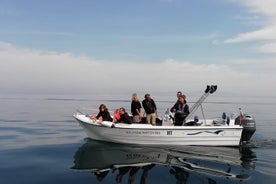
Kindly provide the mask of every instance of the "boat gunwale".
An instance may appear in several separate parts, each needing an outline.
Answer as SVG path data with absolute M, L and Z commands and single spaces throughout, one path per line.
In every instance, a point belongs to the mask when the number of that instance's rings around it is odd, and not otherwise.
M 123 126 L 119 125 L 119 126 L 115 124 L 117 123 L 112 122 L 115 126 L 111 129 L 122 129 L 127 130 L 125 129 L 134 130 L 174 130 L 196 130 L 201 129 L 206 130 L 221 129 L 242 129 L 244 128 L 240 125 L 235 125 L 229 126 L 227 125 L 211 126 L 205 125 L 207 126 L 153 126 L 149 124 L 138 124 L 136 125 L 144 125 L 149 127 L 138 126 L 136 128 L 135 125 L 137 124 L 125 124 Z M 75 115 L 73 115 L 78 121 L 84 124 L 91 125 L 91 126 L 107 128 L 111 128 L 103 125 L 99 123 L 89 122 L 84 121 L 80 119 Z M 128 127 L 131 126 L 133 127 Z

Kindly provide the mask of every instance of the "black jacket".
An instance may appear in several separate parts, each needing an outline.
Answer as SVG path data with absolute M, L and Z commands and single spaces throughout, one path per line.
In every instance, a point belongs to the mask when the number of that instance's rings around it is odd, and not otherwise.
M 182 113 L 187 116 L 189 113 L 189 106 L 185 103 L 183 103 L 183 104 L 178 101 L 177 101 L 173 107 L 172 106 L 171 111 L 172 113 L 173 109 L 176 109 L 176 113 Z
M 133 116 L 136 115 L 138 115 L 137 111 L 136 110 L 136 109 L 140 110 L 141 107 L 142 109 L 141 103 L 138 101 L 132 101 L 131 104 L 131 112 Z
M 157 109 L 156 106 L 156 105 L 153 99 L 149 100 L 151 101 L 145 99 L 145 100 L 142 101 L 142 104 L 144 109 L 146 113 L 146 114 L 150 114 L 155 113 Z
M 112 117 L 111 117 L 109 112 L 107 110 L 105 111 L 100 111 L 96 117 L 98 119 L 100 117 L 102 117 L 103 121 L 113 121 Z
M 125 113 L 121 115 L 120 118 L 119 122 L 122 123 L 132 124 L 132 118 L 127 114 L 129 113 Z

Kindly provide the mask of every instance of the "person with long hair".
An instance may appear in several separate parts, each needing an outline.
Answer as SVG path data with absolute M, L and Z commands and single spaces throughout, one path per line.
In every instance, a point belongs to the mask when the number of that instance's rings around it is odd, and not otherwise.
M 106 106 L 107 105 L 101 104 L 99 107 L 99 112 L 95 118 L 93 115 L 92 119 L 96 119 L 100 121 L 113 121 L 113 120 Z
M 133 123 L 139 123 L 141 121 L 142 115 L 142 107 L 137 94 L 135 93 L 133 93 L 132 96 L 131 107 L 131 111 L 133 118 Z

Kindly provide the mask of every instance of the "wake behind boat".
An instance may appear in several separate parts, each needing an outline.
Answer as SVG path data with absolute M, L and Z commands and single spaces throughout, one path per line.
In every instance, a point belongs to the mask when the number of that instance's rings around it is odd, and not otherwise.
M 249 141 L 256 129 L 254 118 L 247 114 L 243 114 L 240 110 L 240 115 L 237 117 L 229 117 L 224 114 L 220 120 L 214 119 L 202 119 L 200 120 L 196 118 L 186 120 L 185 126 L 174 126 L 173 117 L 169 110 L 165 114 L 160 126 L 153 126 L 150 124 L 132 124 L 116 123 L 109 121 L 100 121 L 91 119 L 90 117 L 80 112 L 78 112 L 73 116 L 80 124 L 90 138 L 96 140 L 118 143 L 129 144 L 152 145 L 191 145 L 214 146 L 239 146 L 240 143 L 244 141 Z M 216 91 L 217 87 L 215 86 L 207 86 L 207 88 L 202 96 L 192 107 L 188 119 L 193 114 L 198 107 L 202 107 L 201 104 L 209 95 Z

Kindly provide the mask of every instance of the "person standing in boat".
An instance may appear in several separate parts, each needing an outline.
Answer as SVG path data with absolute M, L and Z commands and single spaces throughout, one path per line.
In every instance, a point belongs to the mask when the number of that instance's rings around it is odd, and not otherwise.
M 141 121 L 142 115 L 142 107 L 140 102 L 136 93 L 133 93 L 132 96 L 131 108 L 131 112 L 133 117 L 133 123 L 139 123 Z
M 113 120 L 106 106 L 107 105 L 101 104 L 99 108 L 99 114 L 98 112 L 97 116 L 92 116 L 91 119 L 96 119 L 102 121 L 111 121 Z
M 132 124 L 132 119 L 131 118 L 126 111 L 125 108 L 121 107 L 119 110 L 120 117 L 119 122 L 122 123 Z
M 175 114 L 174 118 L 175 122 L 175 126 L 182 126 L 184 121 L 186 120 L 184 119 L 188 116 L 189 112 L 189 107 L 186 103 L 186 96 L 184 95 L 180 95 L 177 102 L 175 104 L 171 109 L 171 112 L 174 112 Z
M 156 105 L 154 101 L 151 97 L 150 94 L 146 94 L 145 97 L 146 98 L 142 101 L 142 105 L 146 113 L 146 123 L 154 125 L 156 125 L 157 110 Z

